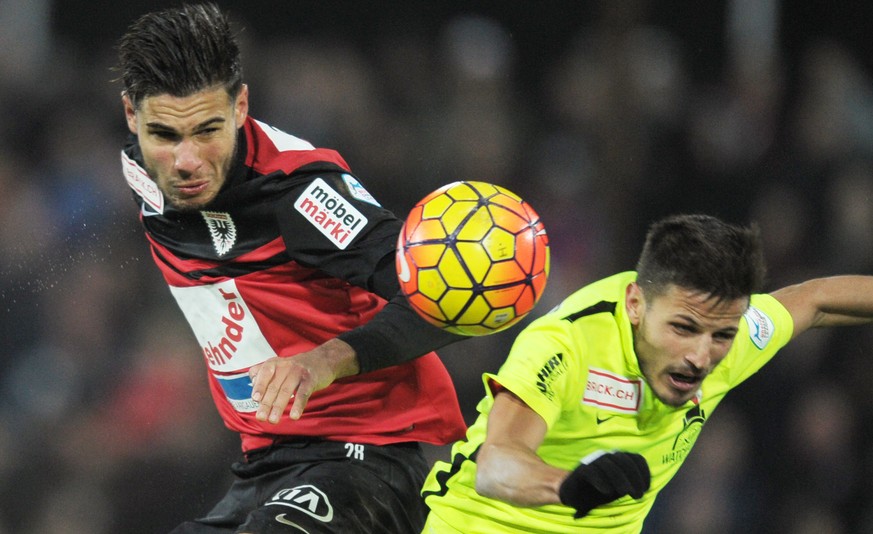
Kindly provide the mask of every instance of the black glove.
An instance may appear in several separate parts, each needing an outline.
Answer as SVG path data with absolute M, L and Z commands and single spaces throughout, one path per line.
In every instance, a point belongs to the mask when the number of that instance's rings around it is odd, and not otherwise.
M 583 517 L 595 507 L 611 502 L 626 495 L 639 499 L 649 489 L 651 480 L 650 471 L 645 459 L 640 454 L 624 452 L 605 453 L 588 464 L 581 464 L 564 480 L 559 489 L 559 496 L 562 503 L 576 509 L 575 518 Z

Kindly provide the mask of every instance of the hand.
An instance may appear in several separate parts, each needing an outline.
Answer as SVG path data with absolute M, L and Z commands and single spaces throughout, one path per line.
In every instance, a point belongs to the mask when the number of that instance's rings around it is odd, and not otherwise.
M 650 487 L 651 477 L 649 468 L 644 458 L 640 454 L 623 452 L 613 452 L 601 455 L 589 463 L 578 466 L 562 483 L 559 489 L 559 496 L 562 503 L 577 509 L 574 517 L 579 518 L 588 514 L 593 508 L 613 501 L 626 495 L 639 499 Z
M 273 357 L 251 368 L 248 375 L 252 378 L 252 399 L 260 403 L 255 417 L 260 421 L 268 421 L 274 424 L 278 423 L 289 402 L 294 399 L 289 415 L 294 421 L 300 418 L 312 393 L 326 387 L 338 378 L 355 374 L 360 370 L 354 350 L 346 343 L 337 339 L 333 339 L 307 352 L 288 357 Z

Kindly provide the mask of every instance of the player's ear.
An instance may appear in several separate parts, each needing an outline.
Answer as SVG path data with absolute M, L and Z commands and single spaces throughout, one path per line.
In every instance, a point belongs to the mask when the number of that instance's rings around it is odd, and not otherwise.
M 641 289 L 636 282 L 632 282 L 626 287 L 625 301 L 626 311 L 631 324 L 635 326 L 639 325 L 640 320 L 645 306 L 645 300 Z
M 236 98 L 234 105 L 234 117 L 237 127 L 241 126 L 247 117 L 249 106 L 249 96 L 247 84 L 242 84 L 240 91 Z
M 134 106 L 128 94 L 125 91 L 122 95 L 122 101 L 124 109 L 126 121 L 129 129 L 132 134 L 137 134 L 136 111 Z

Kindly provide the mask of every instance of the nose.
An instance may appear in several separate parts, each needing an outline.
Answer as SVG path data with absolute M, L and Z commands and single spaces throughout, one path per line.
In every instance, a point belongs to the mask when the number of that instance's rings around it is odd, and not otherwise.
M 709 369 L 712 361 L 711 355 L 712 343 L 708 336 L 700 336 L 695 344 L 686 352 L 685 361 L 694 368 L 695 371 L 705 371 Z
M 195 142 L 189 139 L 184 139 L 176 145 L 174 152 L 175 159 L 174 168 L 178 173 L 184 177 L 194 173 L 198 169 L 202 162 L 199 156 L 199 149 Z

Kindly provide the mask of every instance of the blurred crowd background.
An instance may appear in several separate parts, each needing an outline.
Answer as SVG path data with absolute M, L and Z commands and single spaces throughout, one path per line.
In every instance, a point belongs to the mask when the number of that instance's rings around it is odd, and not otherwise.
M 871 10 L 865 2 L 734 0 L 659 2 L 639 0 L 378 2 L 223 0 L 239 26 L 254 116 L 316 144 L 340 150 L 372 194 L 401 217 L 428 191 L 460 178 L 501 184 L 528 199 L 544 220 L 552 245 L 552 274 L 545 296 L 532 316 L 542 314 L 575 288 L 616 271 L 632 269 L 649 222 L 674 212 L 708 212 L 736 222 L 757 221 L 765 237 L 770 289 L 817 275 L 854 272 L 873 274 L 873 100 Z M 213 409 L 197 344 L 152 263 L 120 168 L 119 152 L 126 134 L 114 66 L 116 41 L 134 17 L 172 2 L 122 1 L 99 5 L 79 0 L 1 0 L 0 5 L 0 350 L 0 533 L 154 533 L 205 512 L 226 489 L 240 446 Z M 646 526 L 647 533 L 873 533 L 873 327 L 807 333 L 725 401 L 708 422 L 686 465 L 659 500 Z M 480 373 L 499 367 L 518 328 L 442 350 L 470 423 L 482 392 Z M 431 447 L 431 458 L 448 458 L 447 449 Z

